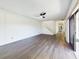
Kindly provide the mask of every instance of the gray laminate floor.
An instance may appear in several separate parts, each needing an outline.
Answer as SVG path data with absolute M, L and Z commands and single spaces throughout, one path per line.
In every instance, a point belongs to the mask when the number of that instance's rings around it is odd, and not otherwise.
M 64 46 L 60 44 L 56 41 L 55 36 L 45 35 L 40 35 L 30 38 L 22 40 L 9 44 L 5 45 L 0 47 L 0 59 L 76 59 L 76 58 L 72 50 L 67 46 L 64 47 Z

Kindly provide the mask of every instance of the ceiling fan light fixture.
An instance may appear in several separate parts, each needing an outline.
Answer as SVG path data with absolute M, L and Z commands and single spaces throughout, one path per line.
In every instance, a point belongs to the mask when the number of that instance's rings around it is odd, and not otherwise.
M 40 16 L 42 16 L 42 18 L 45 18 L 46 12 L 42 12 L 41 14 L 40 12 Z
M 45 18 L 45 16 L 42 16 L 42 18 Z

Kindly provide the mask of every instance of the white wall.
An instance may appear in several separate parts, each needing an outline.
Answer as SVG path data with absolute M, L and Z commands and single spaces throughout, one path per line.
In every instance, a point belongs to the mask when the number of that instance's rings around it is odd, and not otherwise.
M 66 27 L 65 30 L 66 36 L 66 40 L 69 44 L 69 20 L 66 20 L 65 22 L 66 26 L 65 24 Z
M 41 33 L 41 22 L 37 20 L 35 20 L 28 18 L 15 14 L 13 14 L 13 13 L 2 10 L 0 10 L 0 45 L 2 45 L 16 41 L 27 38 L 32 36 L 37 35 Z
M 70 7 L 65 18 L 67 20 L 72 13 L 74 9 L 78 3 L 78 0 L 72 0 Z
M 48 34 L 52 35 L 56 33 L 56 21 L 43 21 L 42 24 L 42 29 L 43 29 L 42 33 L 44 34 Z

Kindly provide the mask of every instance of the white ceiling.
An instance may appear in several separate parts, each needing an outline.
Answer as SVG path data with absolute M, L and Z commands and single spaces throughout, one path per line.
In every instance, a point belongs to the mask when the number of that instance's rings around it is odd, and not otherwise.
M 2 8 L 6 10 L 8 10 L 12 12 L 18 13 L 18 14 L 30 17 L 30 18 L 39 19 L 39 20 L 43 18 L 40 17 L 40 13 L 42 12 L 46 12 L 46 18 L 43 20 L 47 20 L 45 19 L 50 20 L 55 20 L 64 19 L 67 13 L 69 7 L 72 1 L 73 0 L 0 0 L 0 8 Z

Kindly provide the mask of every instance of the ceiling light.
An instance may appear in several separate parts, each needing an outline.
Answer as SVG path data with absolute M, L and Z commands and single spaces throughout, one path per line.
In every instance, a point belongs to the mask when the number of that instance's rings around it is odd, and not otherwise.
M 45 18 L 46 12 L 42 12 L 41 14 L 40 12 L 40 16 L 42 16 L 42 18 Z

